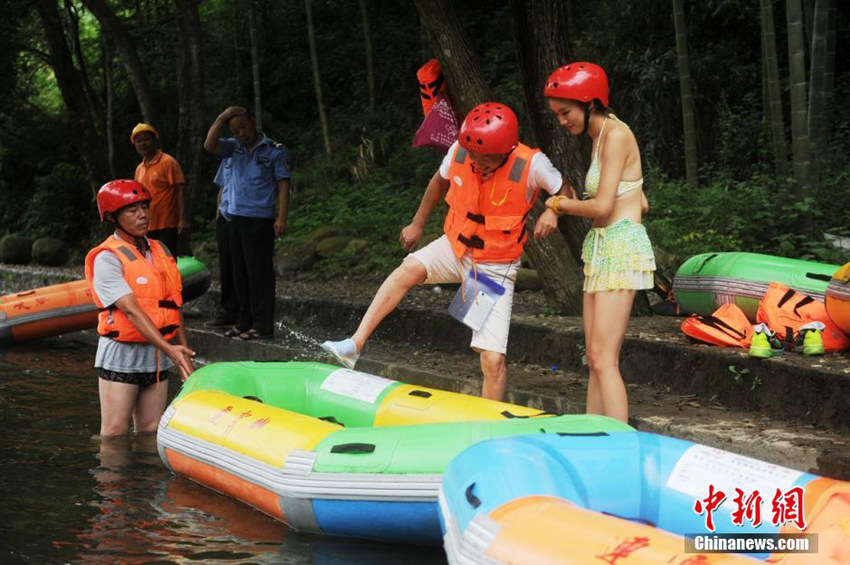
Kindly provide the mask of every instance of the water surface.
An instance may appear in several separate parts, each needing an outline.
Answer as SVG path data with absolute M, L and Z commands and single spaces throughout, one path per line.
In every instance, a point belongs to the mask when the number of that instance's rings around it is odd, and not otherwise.
M 153 434 L 100 439 L 97 379 L 93 368 L 94 348 L 67 338 L 56 338 L 0 350 L 0 481 L 4 501 L 0 506 L 0 563 L 164 564 L 168 563 L 397 564 L 444 564 L 442 549 L 392 545 L 296 534 L 281 523 L 243 504 L 171 474 L 161 463 Z M 180 384 L 174 378 L 168 387 L 173 398 Z

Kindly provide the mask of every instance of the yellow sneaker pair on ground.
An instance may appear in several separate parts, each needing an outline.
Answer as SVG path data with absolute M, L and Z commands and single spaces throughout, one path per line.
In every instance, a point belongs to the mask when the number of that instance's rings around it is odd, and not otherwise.
M 762 323 L 755 327 L 749 353 L 750 357 L 767 358 L 783 354 L 784 350 L 783 343 L 772 330 Z M 811 322 L 801 327 L 795 342 L 795 349 L 802 347 L 803 355 L 823 355 L 824 349 L 822 335 L 825 325 L 820 322 Z

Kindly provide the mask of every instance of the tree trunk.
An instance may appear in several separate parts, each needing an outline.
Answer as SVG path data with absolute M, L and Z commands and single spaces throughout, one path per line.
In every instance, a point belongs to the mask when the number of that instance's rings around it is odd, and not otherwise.
M 110 179 L 108 167 L 104 158 L 106 147 L 94 127 L 90 118 L 88 102 L 80 74 L 74 65 L 62 27 L 61 18 L 56 0 L 33 0 L 44 30 L 50 56 L 51 65 L 63 100 L 71 115 L 71 126 L 79 133 L 80 139 L 78 146 L 83 162 L 91 181 L 92 195 L 96 194 L 98 187 Z
M 827 37 L 829 10 L 828 0 L 816 0 L 814 8 L 811 45 L 811 54 L 810 61 L 807 127 L 810 142 L 816 156 L 823 154 L 821 142 L 822 124 L 825 118 L 824 111 L 824 93 L 825 70 L 827 55 Z M 812 162 L 811 171 L 811 178 L 814 186 L 818 185 L 819 170 L 818 159 L 814 158 Z
M 254 0 L 248 0 L 249 6 L 248 12 L 249 18 L 252 70 L 254 101 L 254 111 L 256 119 L 257 128 L 261 131 L 263 130 L 262 111 L 261 83 L 260 78 L 259 41 Z
M 794 172 L 797 185 L 797 198 L 801 201 L 810 195 L 811 181 L 810 143 L 807 131 L 807 121 L 805 53 L 801 7 L 800 0 L 786 0 L 786 16 L 788 35 L 789 69 L 790 79 L 791 111 L 792 141 Z M 803 217 L 803 229 L 807 232 L 811 230 L 811 218 L 806 213 Z
M 761 26 L 762 44 L 765 60 L 765 70 L 769 103 L 765 108 L 765 114 L 769 124 L 771 135 L 776 175 L 780 178 L 786 178 L 789 172 L 787 157 L 787 150 L 779 74 L 773 13 L 772 0 L 760 0 L 761 12 Z
M 242 95 L 242 64 L 240 50 L 240 31 L 239 27 L 240 21 L 238 7 L 238 0 L 233 0 L 230 2 L 231 10 L 232 32 L 234 55 L 234 69 L 235 91 L 236 101 L 240 104 L 244 103 Z
M 436 56 L 440 61 L 448 87 L 447 89 L 457 116 L 462 119 L 477 104 L 490 100 L 492 96 L 489 87 L 483 75 L 478 58 L 450 1 L 446 0 L 413 0 Z
M 835 96 L 835 66 L 837 23 L 837 13 L 836 0 L 829 0 L 828 5 L 826 55 L 824 72 L 823 99 L 823 118 L 819 135 L 820 142 L 824 148 L 831 139 L 833 122 L 832 116 Z
M 442 66 L 456 110 L 460 116 L 465 116 L 475 105 L 493 99 L 492 94 L 483 76 L 477 55 L 472 47 L 450 0 L 415 0 L 415 4 Z M 554 307 L 562 313 L 575 315 L 580 313 L 582 300 L 580 269 L 567 244 L 566 239 L 559 231 L 546 239 L 535 242 L 530 240 L 529 250 L 541 277 L 545 294 Z M 533 59 L 538 67 L 548 63 L 545 57 L 555 57 L 555 53 Z M 542 204 L 537 202 L 533 212 L 536 218 L 542 209 Z M 553 13 L 554 7 L 550 5 L 540 13 Z M 540 15 L 533 8 L 529 8 L 528 14 Z M 525 14 L 525 7 L 514 8 Z M 524 53 L 528 46 L 522 46 Z M 525 61 L 526 66 L 532 62 Z
M 326 153 L 329 157 L 332 153 L 328 128 L 328 122 L 325 114 L 325 110 L 322 93 L 317 52 L 316 46 L 311 4 L 311 0 L 305 0 L 305 6 L 308 34 L 308 38 L 311 60 L 311 64 L 320 123 L 321 125 Z
M 371 30 L 368 17 L 367 0 L 359 0 L 364 35 L 366 59 L 366 70 L 370 111 L 375 111 L 376 99 L 373 57 L 371 35 Z
M 511 0 L 510 4 L 518 59 L 531 126 L 536 141 L 553 163 L 564 175 L 564 179 L 573 185 L 580 193 L 583 189 L 584 177 L 588 164 L 582 156 L 583 149 L 579 139 L 565 131 L 553 117 L 541 94 L 542 86 L 552 71 L 572 60 L 569 45 L 568 23 L 566 17 L 565 4 L 559 0 L 552 0 L 529 2 L 525 0 Z M 590 220 L 572 216 L 566 216 L 558 222 L 573 258 L 574 267 L 580 269 L 582 243 L 590 225 Z
M 682 0 L 673 0 L 673 9 L 677 56 L 683 120 L 683 126 L 686 174 L 686 179 L 689 184 L 694 187 L 698 186 L 698 168 L 696 131 L 694 115 L 694 108 L 687 40 L 687 28 Z
M 185 100 L 186 104 L 185 109 L 181 108 L 181 116 L 178 137 L 178 157 L 185 171 L 186 181 L 187 218 L 190 222 L 194 215 L 194 203 L 199 189 L 204 157 L 203 144 L 206 132 L 204 111 L 205 107 L 201 25 L 196 0 L 174 0 L 176 19 L 180 30 L 181 64 L 180 71 L 181 81 L 181 102 Z M 190 233 L 183 232 L 179 247 L 182 251 L 191 252 Z
M 153 92 L 136 49 L 134 41 L 123 21 L 116 14 L 105 0 L 81 0 L 87 9 L 96 17 L 100 24 L 103 32 L 114 45 L 125 68 L 127 75 L 137 99 L 144 120 L 156 127 L 161 127 L 160 117 L 155 105 Z
M 85 93 L 90 117 L 96 131 L 101 131 L 105 120 L 101 104 L 92 87 L 89 79 L 86 61 L 82 51 L 79 33 L 79 17 L 74 6 L 69 0 L 65 0 L 64 5 L 66 17 L 64 21 L 65 27 L 65 33 L 70 43 L 73 55 L 76 59 L 76 63 L 82 83 L 83 89 Z
M 112 71 L 113 57 L 113 51 L 107 37 L 102 37 L 101 40 L 103 57 L 104 75 L 104 85 L 106 104 L 105 129 L 108 151 L 108 165 L 111 178 L 117 178 L 115 164 L 114 114 L 114 87 Z

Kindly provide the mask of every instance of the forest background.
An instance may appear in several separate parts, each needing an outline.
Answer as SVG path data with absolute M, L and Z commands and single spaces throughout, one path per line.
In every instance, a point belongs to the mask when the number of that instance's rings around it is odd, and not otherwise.
M 100 184 L 112 178 L 132 178 L 138 159 L 128 135 L 138 121 L 152 122 L 160 132 L 163 149 L 179 159 L 187 175 L 192 223 L 191 238 L 182 243 L 204 261 L 215 263 L 214 223 L 217 189 L 212 181 L 219 163 L 200 147 L 208 127 L 223 108 L 236 104 L 255 108 L 264 132 L 290 148 L 294 181 L 287 235 L 277 243 L 282 250 L 298 245 L 307 234 L 328 226 L 369 243 L 355 255 L 322 261 L 295 276 L 325 277 L 339 273 L 362 278 L 383 278 L 403 256 L 397 241 L 399 230 L 410 221 L 441 155 L 410 144 L 422 118 L 415 70 L 433 56 L 441 60 L 457 113 L 462 117 L 474 104 L 492 98 L 512 105 L 520 116 L 522 140 L 541 146 L 580 189 L 590 146 L 558 129 L 541 95 L 543 81 L 557 64 L 585 60 L 601 64 L 609 73 L 612 109 L 631 126 L 640 144 L 651 209 L 644 223 L 668 273 L 689 256 L 700 252 L 742 250 L 837 263 L 850 259 L 823 235 L 850 236 L 850 56 L 850 11 L 837 0 L 358 0 L 8 0 L 0 5 L 0 201 L 0 235 L 53 236 L 70 244 L 75 264 L 108 230 L 98 222 L 93 196 Z M 566 218 L 559 236 L 529 249 L 550 298 L 566 312 L 575 312 L 580 301 L 578 248 L 587 223 Z M 436 211 L 425 232 L 429 238 L 440 234 L 442 214 Z

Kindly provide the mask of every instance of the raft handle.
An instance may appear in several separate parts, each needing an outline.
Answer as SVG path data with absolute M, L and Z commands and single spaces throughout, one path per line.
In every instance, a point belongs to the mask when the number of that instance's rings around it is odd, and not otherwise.
M 31 295 L 37 292 L 35 291 L 37 290 L 29 290 L 31 291 L 27 291 L 19 293 L 15 296 L 19 297 L 22 297 Z
M 694 274 L 698 274 L 705 266 L 707 263 L 719 255 L 716 253 L 712 253 L 702 261 L 700 265 L 695 269 Z
M 262 399 L 258 398 L 260 397 L 249 395 L 245 395 L 247 396 L 243 396 L 243 398 L 249 400 L 254 401 L 259 403 L 263 403 Z
M 341 444 L 333 446 L 330 451 L 332 453 L 373 453 L 375 450 L 375 444 L 359 443 L 349 443 L 347 444 Z
M 337 420 L 334 416 L 327 416 L 318 418 L 320 420 L 339 425 L 345 427 L 345 425 L 341 422 Z
M 481 504 L 481 500 L 473 493 L 476 483 L 472 483 L 466 490 L 465 495 L 468 502 L 473 508 L 478 508 Z
M 808 278 L 820 281 L 830 282 L 832 278 L 830 275 L 826 275 L 815 273 L 808 272 L 804 275 Z
M 410 397 L 411 396 L 426 398 L 430 398 L 432 395 L 432 393 L 426 391 L 420 390 L 413 390 L 408 393 Z
M 601 431 L 599 432 L 556 432 L 558 436 L 567 437 L 607 437 L 609 434 L 606 432 Z
M 508 410 L 501 411 L 501 415 L 508 419 L 522 419 L 535 418 L 543 416 L 553 416 L 557 414 L 547 411 L 541 411 L 537 414 L 531 415 L 518 415 L 513 413 Z

